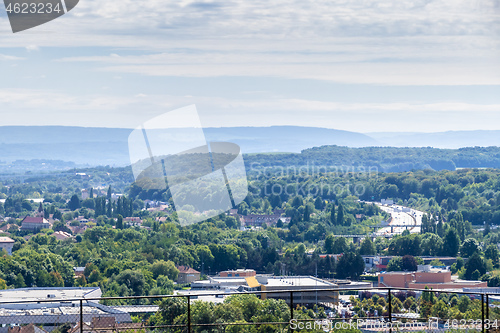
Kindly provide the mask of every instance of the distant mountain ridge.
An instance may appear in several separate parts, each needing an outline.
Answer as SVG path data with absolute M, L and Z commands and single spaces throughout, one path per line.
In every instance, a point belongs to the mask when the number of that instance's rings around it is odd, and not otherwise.
M 113 128 L 96 128 L 53 126 L 8 126 L 0 128 L 0 161 L 9 162 L 17 160 L 48 159 L 70 161 L 80 164 L 97 165 L 110 165 L 121 166 L 129 164 L 128 145 L 128 137 L 133 129 Z M 304 149 L 327 144 L 354 147 L 373 145 L 377 143 L 374 139 L 360 133 L 329 129 L 287 126 L 275 126 L 271 127 L 252 127 L 208 128 L 204 130 L 207 141 L 226 141 L 236 143 L 241 147 L 243 153 L 276 152 L 299 152 Z
M 476 146 L 500 146 L 500 131 L 486 131 L 427 133 L 373 133 L 367 134 L 333 129 L 293 126 L 273 126 L 269 127 L 244 127 L 204 128 L 207 141 L 226 141 L 238 144 L 244 154 L 257 153 L 273 153 L 280 152 L 297 153 L 313 147 L 330 146 L 343 146 L 352 148 L 382 146 L 405 147 L 425 147 L 452 148 Z M 128 137 L 133 129 L 56 126 L 0 126 L 0 165 L 18 160 L 57 160 L 92 166 L 97 165 L 124 166 L 129 164 Z
M 317 146 L 326 145 L 334 145 L 352 147 L 363 147 L 377 145 L 377 141 L 365 134 L 340 130 L 332 129 L 309 127 L 287 126 L 272 126 L 270 127 L 240 127 L 218 128 L 206 128 L 204 131 L 208 141 L 227 141 L 235 143 L 239 145 L 244 153 L 277 152 L 299 152 L 305 149 Z

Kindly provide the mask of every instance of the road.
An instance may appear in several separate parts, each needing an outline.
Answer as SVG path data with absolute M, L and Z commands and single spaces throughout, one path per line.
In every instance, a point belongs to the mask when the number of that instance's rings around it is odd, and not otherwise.
M 379 206 L 380 209 L 390 214 L 391 218 L 388 226 L 380 229 L 376 233 L 376 235 L 401 234 L 404 230 L 408 229 L 412 233 L 420 233 L 422 221 L 423 212 L 410 208 L 397 205 L 383 205 L 379 203 L 374 203 Z M 404 227 L 390 227 L 390 225 L 408 225 L 408 228 Z

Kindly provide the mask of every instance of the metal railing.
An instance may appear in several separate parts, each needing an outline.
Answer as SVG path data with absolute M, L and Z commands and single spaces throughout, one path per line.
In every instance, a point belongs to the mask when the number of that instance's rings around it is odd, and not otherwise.
M 465 295 L 476 298 L 480 301 L 480 318 L 476 318 L 474 329 L 486 332 L 490 327 L 490 296 L 500 296 L 500 293 L 490 293 L 467 291 L 383 287 L 377 288 L 335 288 L 255 291 L 249 292 L 206 292 L 199 294 L 117 297 L 82 298 L 64 299 L 51 299 L 9 302 L 0 302 L 0 325 L 24 325 L 28 324 L 41 325 L 49 331 L 66 324 L 71 324 L 71 333 L 80 333 L 104 331 L 139 330 L 176 330 L 190 333 L 195 331 L 199 328 L 216 328 L 220 331 L 225 331 L 227 327 L 235 326 L 257 326 L 268 325 L 279 328 L 283 331 L 292 332 L 298 328 L 291 326 L 292 321 L 299 322 L 317 322 L 323 320 L 316 318 L 303 319 L 304 316 L 296 316 L 297 305 L 337 306 L 339 295 L 357 292 L 367 292 L 381 294 L 387 301 L 383 314 L 355 318 L 358 320 L 365 320 L 365 324 L 370 320 L 378 320 L 385 323 L 391 331 L 395 323 L 410 320 L 394 314 L 393 299 L 397 296 L 397 292 L 406 292 Z M 226 297 L 235 295 L 255 295 L 263 299 L 280 299 L 285 301 L 289 310 L 288 321 L 226 322 L 222 321 L 212 322 L 193 322 L 193 306 L 199 297 L 208 296 Z M 137 307 L 137 312 L 133 311 L 134 305 L 127 306 L 133 310 L 125 313 L 110 303 L 124 301 L 131 303 L 143 303 L 158 304 L 169 299 L 180 299 L 185 301 L 186 308 L 182 321 L 169 324 L 137 322 L 137 317 L 132 315 L 141 313 L 141 307 Z M 325 318 L 332 323 L 345 323 L 353 319 L 346 315 L 345 317 Z M 437 322 L 450 321 L 454 318 L 437 318 Z M 415 321 L 428 321 L 429 317 L 418 317 Z M 145 315 L 151 316 L 155 312 L 149 312 Z M 160 305 L 158 311 L 162 310 Z

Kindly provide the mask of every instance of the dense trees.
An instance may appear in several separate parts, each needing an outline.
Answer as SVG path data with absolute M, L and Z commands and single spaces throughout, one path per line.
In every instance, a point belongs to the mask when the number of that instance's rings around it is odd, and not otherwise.
M 171 280 L 175 281 L 177 279 L 179 271 L 175 266 L 175 263 L 171 261 L 167 261 L 161 260 L 156 262 L 152 265 L 150 270 L 153 274 L 153 278 L 156 279 L 161 275 L 166 276 Z
M 466 261 L 465 266 L 465 272 L 464 276 L 466 279 L 473 280 L 477 280 L 483 275 L 486 273 L 486 264 L 484 261 L 477 252 L 474 252 L 470 258 Z
M 412 255 L 416 256 L 420 255 L 421 249 L 420 245 L 421 243 L 421 237 L 415 233 L 411 235 L 395 237 L 391 242 L 388 250 L 390 254 L 399 256 L 408 255 Z
M 426 287 L 419 298 L 412 292 L 397 292 L 393 294 L 391 305 L 393 313 L 405 313 L 409 312 L 418 313 L 423 318 L 436 317 L 445 321 L 444 330 L 448 330 L 447 325 L 453 332 L 451 320 L 456 319 L 458 323 L 461 320 L 475 320 L 481 317 L 481 301 L 477 299 L 471 299 L 469 295 L 463 295 L 448 293 L 437 293 Z M 388 303 L 385 298 L 368 292 L 363 292 L 360 298 L 351 297 L 353 308 L 358 316 L 366 315 L 369 316 L 379 315 L 382 313 L 387 313 L 388 307 Z M 489 311 L 492 318 L 498 318 L 500 310 L 493 308 Z M 446 322 L 447 318 L 451 321 Z
M 354 166 L 368 170 L 376 166 L 379 172 L 401 172 L 419 169 L 453 170 L 457 167 L 473 168 L 486 167 L 500 167 L 499 155 L 500 147 L 485 147 L 463 148 L 455 150 L 450 149 L 420 148 L 369 147 L 365 148 L 352 148 L 336 146 L 323 146 L 307 149 L 299 154 L 261 155 L 248 156 L 246 162 L 250 165 L 260 164 L 266 166 L 280 166 L 285 165 L 300 168 L 310 167 L 310 162 L 314 161 L 315 165 L 330 166 L 335 170 Z M 410 185 L 406 191 L 412 190 Z
M 449 256 L 453 257 L 457 255 L 459 250 L 460 244 L 460 239 L 455 228 L 450 228 L 447 232 L 444 238 L 443 243 L 443 255 Z
M 371 239 L 372 238 L 367 237 L 362 241 L 359 252 L 362 255 L 375 255 L 376 253 L 376 249 L 374 244 Z
M 484 255 L 485 253 L 485 258 L 488 259 L 492 260 L 492 264 L 494 265 L 498 265 L 499 261 L 499 253 L 498 246 L 494 244 L 490 244 L 486 249 Z
M 473 255 L 474 253 L 479 252 L 479 244 L 476 239 L 471 238 L 467 238 L 463 243 L 460 249 L 460 253 L 462 257 L 469 257 Z
M 75 193 L 71 198 L 69 202 L 68 203 L 68 208 L 73 211 L 76 210 L 81 207 L 81 203 L 79 198 Z
M 498 249 L 494 244 L 500 243 L 500 236 L 494 227 L 500 220 L 500 172 L 496 170 L 422 171 L 382 174 L 375 177 L 352 171 L 288 173 L 279 174 L 272 170 L 264 177 L 253 177 L 250 171 L 250 193 L 237 210 L 242 214 L 270 214 L 274 210 L 290 218 L 292 222 L 254 231 L 239 231 L 239 221 L 233 217 L 222 215 L 201 223 L 187 227 L 179 227 L 174 211 L 152 212 L 143 209 L 145 199 L 169 201 L 169 191 L 146 191 L 133 184 L 128 188 L 124 187 L 128 171 L 102 168 L 95 171 L 95 180 L 60 179 L 60 184 L 51 180 L 39 180 L 18 184 L 0 185 L 0 192 L 5 195 L 4 214 L 14 217 L 13 223 L 20 223 L 15 218 L 37 210 L 40 205 L 25 199 L 27 194 L 47 197 L 42 209 L 61 221 L 54 223 L 54 230 L 66 230 L 64 225 L 79 216 L 95 219 L 98 226 L 88 230 L 76 243 L 58 242 L 46 231 L 26 242 L 21 239 L 22 232 L 12 235 L 17 239 L 13 259 L 20 266 L 5 266 L 0 276 L 8 286 L 48 284 L 60 284 L 59 273 L 65 286 L 72 283 L 65 272 L 48 265 L 43 267 L 48 275 L 32 271 L 32 277 L 28 272 L 32 269 L 16 254 L 25 251 L 44 251 L 60 257 L 66 268 L 91 263 L 96 266 L 78 283 L 102 285 L 106 294 L 111 295 L 122 293 L 135 294 L 139 289 L 144 293 L 170 291 L 175 274 L 172 265 L 188 265 L 205 273 L 213 273 L 224 269 L 251 268 L 267 273 L 311 274 L 318 266 L 318 277 L 331 277 L 335 274 L 356 277 L 360 271 L 351 267 L 359 261 L 359 255 L 386 254 L 401 257 L 401 266 L 404 256 L 461 255 L 467 259 L 467 264 L 455 265 L 454 271 L 465 278 L 481 277 L 498 263 Z M 422 233 L 372 240 L 367 237 L 358 245 L 349 239 L 333 235 L 371 233 L 375 225 L 388 218 L 377 206 L 357 200 L 378 200 L 384 197 L 390 197 L 402 204 L 421 209 L 427 212 L 423 219 Z M 123 220 L 130 216 L 141 216 L 152 230 L 130 228 Z M 114 184 L 96 192 L 94 197 L 81 201 L 80 190 L 92 188 L 96 184 Z M 138 284 L 127 285 L 119 274 L 126 271 Z M 291 192 L 273 193 L 270 189 L 279 188 L 291 187 Z M 331 256 L 319 257 L 321 253 L 340 255 L 338 264 Z M 494 273 L 483 278 L 496 284 Z M 484 232 L 474 232 L 478 225 L 484 226 Z M 364 190 L 356 193 L 354 185 L 358 185 Z M 407 263 L 406 269 L 413 269 L 415 263 Z M 165 217 L 167 222 L 162 222 L 156 217 Z M 111 195 L 116 191 L 125 195 Z
M 417 261 L 413 256 L 409 255 L 406 255 L 402 257 L 402 269 L 406 271 L 417 271 L 418 262 Z
M 344 253 L 347 249 L 348 248 L 346 239 L 343 237 L 334 237 L 332 234 L 328 235 L 325 241 L 325 249 L 326 253 L 333 254 L 339 254 Z
M 441 237 L 436 234 L 432 233 L 426 233 L 422 235 L 420 246 L 420 250 L 421 248 L 420 254 L 426 256 L 438 256 L 444 253 L 443 247 L 444 243 Z
M 37 286 L 41 287 L 60 286 L 73 286 L 73 269 L 71 265 L 60 256 L 53 254 L 38 246 L 34 244 L 40 251 L 36 252 L 27 248 L 16 251 L 16 256 L 5 256 L 0 258 L 0 278 L 4 280 L 7 285 L 16 287 Z
M 313 167 L 310 174 L 302 174 L 298 179 L 295 174 L 283 173 L 283 169 L 274 169 L 270 166 L 265 168 L 270 177 L 260 178 L 252 184 L 259 196 L 265 197 L 273 192 L 258 191 L 262 188 L 285 188 L 288 184 L 297 183 L 292 193 L 307 197 L 309 193 L 315 193 L 315 199 L 342 201 L 341 205 L 345 208 L 343 198 L 354 195 L 363 200 L 378 200 L 389 197 L 398 200 L 406 200 L 408 205 L 422 209 L 428 213 L 423 220 L 423 233 L 429 232 L 436 233 L 440 236 L 444 237 L 443 223 L 448 223 L 456 229 L 462 242 L 464 241 L 464 234 L 470 231 L 471 225 L 487 224 L 488 228 L 500 222 L 500 200 L 498 184 L 499 170 L 483 170 L 467 169 L 455 171 L 446 171 L 436 172 L 428 170 L 401 173 L 381 174 L 376 178 L 367 173 L 357 173 L 351 170 L 336 169 L 330 173 L 315 173 Z M 328 217 L 331 224 L 341 225 L 347 222 L 338 219 L 338 212 L 332 216 L 330 207 Z M 291 198 L 285 193 L 281 193 L 280 198 L 284 202 Z M 249 202 L 259 198 L 254 195 Z
M 357 280 L 364 270 L 365 265 L 362 257 L 358 254 L 351 252 L 347 252 L 342 255 L 339 260 L 337 266 L 337 272 L 336 276 L 339 278 L 349 278 L 355 280 Z
M 410 255 L 406 255 L 402 257 L 393 257 L 389 262 L 387 266 L 387 271 L 417 271 L 418 262 L 416 258 Z
M 286 322 L 290 321 L 290 313 L 289 308 L 284 300 L 269 299 L 262 301 L 258 299 L 255 295 L 235 295 L 227 298 L 223 303 L 217 304 L 206 302 L 198 301 L 191 305 L 191 311 L 192 315 L 191 320 L 194 332 L 218 332 L 218 326 L 216 323 L 230 322 L 243 324 L 247 323 Z M 169 298 L 162 301 L 160 305 L 160 310 L 150 319 L 148 324 L 153 325 L 161 325 L 186 324 L 187 303 L 185 299 L 181 298 Z M 276 325 L 264 325 L 266 324 L 252 327 L 244 325 L 226 328 L 230 332 L 276 332 Z M 315 319 L 316 315 L 310 311 L 305 316 L 305 308 L 303 315 L 301 311 L 297 311 L 298 318 L 309 319 Z M 213 327 L 207 326 L 196 326 L 202 324 L 215 324 Z M 322 313 L 324 317 L 324 309 L 318 312 L 318 316 Z M 296 310 L 303 310 L 299 308 Z

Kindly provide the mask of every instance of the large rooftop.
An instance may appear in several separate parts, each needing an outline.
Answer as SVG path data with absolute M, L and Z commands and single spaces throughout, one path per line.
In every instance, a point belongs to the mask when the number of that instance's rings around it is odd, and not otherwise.
M 91 298 L 100 297 L 102 293 L 99 287 L 90 287 L 86 288 L 72 287 L 67 288 L 25 288 L 1 290 L 0 293 L 0 303 L 11 302 L 22 302 L 50 300 L 70 299 Z
M 22 325 L 31 323 L 36 324 L 50 325 L 64 323 L 69 323 L 76 324 L 80 319 L 80 314 L 82 314 L 85 322 L 90 322 L 94 318 L 103 316 L 108 317 L 114 317 L 117 322 L 131 322 L 131 318 L 129 313 L 89 300 L 100 297 L 102 293 L 99 287 L 93 287 L 91 288 L 25 288 L 6 290 L 0 291 L 0 325 Z M 86 299 L 81 312 L 78 301 L 68 301 L 76 299 Z
M 326 288 L 330 287 L 335 286 L 335 284 L 310 276 L 287 276 L 285 277 L 272 277 L 268 278 L 266 286 L 281 287 L 293 286 L 296 287 L 321 287 Z
M 0 308 L 0 316 L 29 316 L 52 315 L 76 315 L 80 314 L 80 307 L 71 307 L 67 306 L 63 307 L 60 307 L 47 307 L 27 309 L 6 309 Z M 88 314 L 98 314 L 103 315 L 108 313 L 104 311 L 95 307 L 85 306 L 83 308 L 83 313 Z
M 23 220 L 22 222 L 25 223 L 48 223 L 48 222 L 45 218 L 41 217 L 36 217 L 26 216 Z
M 0 243 L 14 243 L 15 241 L 8 237 L 0 237 Z

